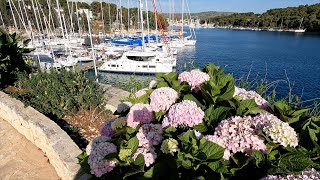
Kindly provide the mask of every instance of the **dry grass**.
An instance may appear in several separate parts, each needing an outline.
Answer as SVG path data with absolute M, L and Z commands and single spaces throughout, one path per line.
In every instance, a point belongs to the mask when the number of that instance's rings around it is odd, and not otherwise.
M 87 110 L 81 109 L 76 113 L 66 117 L 64 120 L 69 124 L 80 129 L 79 130 L 80 135 L 88 141 L 90 141 L 94 138 L 100 135 L 100 130 L 104 122 L 111 119 L 113 119 L 117 116 L 111 115 L 113 114 L 108 111 L 102 111 L 97 108 L 90 108 L 90 110 Z

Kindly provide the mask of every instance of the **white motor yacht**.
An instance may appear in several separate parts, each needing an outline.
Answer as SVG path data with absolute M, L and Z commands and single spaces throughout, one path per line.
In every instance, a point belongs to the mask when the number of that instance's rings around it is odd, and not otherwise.
M 127 73 L 146 74 L 167 73 L 175 71 L 176 65 L 176 58 L 175 58 L 171 55 L 169 55 L 165 56 L 164 53 L 154 52 L 133 51 L 129 51 L 124 53 L 123 54 L 119 59 L 115 59 L 104 62 L 102 66 L 98 70 L 110 72 Z

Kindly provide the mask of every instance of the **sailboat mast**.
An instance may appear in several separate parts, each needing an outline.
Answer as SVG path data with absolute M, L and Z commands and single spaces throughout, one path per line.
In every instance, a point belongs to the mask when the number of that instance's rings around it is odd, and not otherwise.
M 78 9 L 77 4 L 78 4 L 76 1 L 76 14 L 77 18 L 78 32 L 80 38 L 81 36 L 81 29 L 79 19 Z
M 3 18 L 1 11 L 0 12 L 0 17 L 2 22 L 2 26 L 5 28 L 6 28 Z
M 56 2 L 58 10 L 58 14 L 60 21 L 60 25 L 62 32 L 63 38 L 65 38 L 63 27 L 61 14 L 60 9 L 59 1 L 57 0 L 56 1 Z
M 9 0 L 9 4 L 10 8 L 13 18 L 16 31 L 18 32 L 18 28 L 17 23 L 15 18 L 13 9 L 12 8 L 11 0 Z
M 127 19 L 128 23 L 127 21 L 128 25 L 127 23 L 128 27 L 127 26 L 128 29 L 128 35 L 130 32 L 129 33 L 130 29 L 130 0 L 128 0 L 128 12 Z
M 144 25 L 143 21 L 144 23 L 143 18 L 142 4 L 142 0 L 139 0 L 140 14 L 140 20 L 142 35 L 142 44 L 143 52 L 145 50 L 145 46 L 144 33 Z
M 103 6 L 102 2 L 103 4 L 102 0 L 100 0 L 101 10 L 101 15 L 102 25 L 103 31 L 102 32 L 104 36 L 105 34 L 105 30 L 104 17 L 104 11 Z
M 92 56 L 94 64 L 94 67 L 96 80 L 98 83 L 98 76 L 96 64 L 96 59 L 95 52 L 93 46 L 93 41 L 92 37 L 91 28 L 89 14 L 90 13 L 86 14 L 88 26 L 89 34 L 91 45 L 92 52 Z
M 110 35 L 112 31 L 112 24 L 111 20 L 112 22 L 111 17 L 111 8 L 110 3 L 111 2 L 107 1 L 108 5 L 108 9 L 109 23 L 109 30 L 110 32 L 109 31 Z
M 122 0 L 120 0 L 120 6 L 119 4 L 120 8 L 120 32 L 121 36 L 123 32 L 123 23 L 122 19 L 123 21 L 122 10 Z
M 185 40 L 183 39 L 184 35 L 183 37 L 184 31 L 184 0 L 182 0 L 182 13 L 181 22 L 182 20 L 181 28 L 182 36 L 182 40 Z
M 148 5 L 147 1 L 149 0 L 145 0 L 146 7 L 146 11 L 147 25 L 148 40 L 148 44 L 150 44 L 150 29 L 149 20 Z

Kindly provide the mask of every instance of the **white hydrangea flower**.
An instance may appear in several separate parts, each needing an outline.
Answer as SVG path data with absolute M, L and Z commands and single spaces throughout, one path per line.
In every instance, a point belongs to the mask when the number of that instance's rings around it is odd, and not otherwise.
M 270 124 L 264 127 L 263 130 L 268 136 L 270 136 L 275 143 L 278 143 L 285 147 L 289 146 L 294 147 L 296 147 L 298 144 L 298 140 L 297 135 L 295 131 L 288 123 L 284 122 L 279 119 L 275 117 L 275 118 L 270 121 Z
M 150 80 L 149 87 L 151 89 L 152 89 L 158 81 L 154 80 L 152 80 L 151 82 Z
M 166 154 L 173 154 L 173 153 L 178 151 L 179 147 L 178 149 L 178 144 L 177 140 L 173 139 L 174 138 L 170 138 L 165 140 L 162 142 L 161 148 L 161 151 Z

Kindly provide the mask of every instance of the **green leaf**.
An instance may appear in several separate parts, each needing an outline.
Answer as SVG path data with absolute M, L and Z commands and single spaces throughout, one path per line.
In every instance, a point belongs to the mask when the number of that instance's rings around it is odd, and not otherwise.
M 127 148 L 132 150 L 132 153 L 135 153 L 138 148 L 139 144 L 139 141 L 137 137 L 134 137 L 130 139 L 127 143 Z
M 306 154 L 299 152 L 290 152 L 292 153 L 288 153 L 282 156 L 281 157 L 279 164 L 279 167 L 287 170 L 290 172 L 299 172 L 304 170 L 314 164 L 314 163 Z
M 251 152 L 251 156 L 254 157 L 256 166 L 259 167 L 259 165 L 263 160 L 264 162 L 264 155 L 261 151 L 255 150 Z
M 305 112 L 306 112 L 310 109 L 302 109 L 300 110 L 296 111 L 291 115 L 295 116 L 298 116 Z
M 258 108 L 259 108 L 254 99 L 247 99 L 249 100 L 244 100 L 240 101 L 239 106 L 237 110 L 237 115 L 242 115 L 247 114 L 245 115 L 249 114 L 247 112 L 253 111 L 254 113 L 257 109 Z
M 209 120 L 208 119 L 208 123 L 210 126 L 213 122 L 218 121 L 225 119 L 229 110 L 230 110 L 232 109 L 228 107 L 224 107 L 222 106 L 220 107 L 219 107 L 213 110 L 209 108 L 207 109 L 210 111 L 206 112 L 208 111 L 205 112 L 206 116 L 208 116 Z
M 174 127 L 170 127 L 164 130 L 164 135 L 168 137 L 170 137 L 174 136 L 174 135 L 177 131 L 178 130 Z
M 196 140 L 197 139 L 195 135 L 193 130 L 190 130 L 186 132 L 181 136 L 179 138 L 184 144 L 188 144 L 192 142 L 192 140 Z
M 217 144 L 210 141 L 206 141 L 206 142 L 200 145 L 200 152 L 201 152 L 199 156 L 201 156 L 198 158 L 205 160 L 217 159 L 221 159 L 223 157 L 225 149 Z
M 199 108 L 200 107 L 202 109 L 206 108 L 205 107 L 200 101 L 191 94 L 188 94 L 184 96 L 183 99 L 184 100 L 189 100 L 195 102 Z
M 136 159 L 133 163 L 134 165 L 139 166 L 144 166 L 145 165 L 144 156 L 141 154 L 139 154 Z
M 217 162 L 210 162 L 207 166 L 215 172 L 220 173 L 228 173 L 228 169 L 226 165 L 225 166 L 222 162 L 218 161 L 215 161 Z
M 200 132 L 200 133 L 204 133 L 204 132 L 208 131 L 208 129 L 204 122 L 201 123 L 195 126 L 193 126 L 193 130 L 194 129 Z

